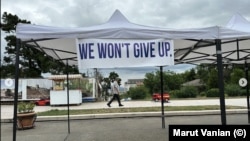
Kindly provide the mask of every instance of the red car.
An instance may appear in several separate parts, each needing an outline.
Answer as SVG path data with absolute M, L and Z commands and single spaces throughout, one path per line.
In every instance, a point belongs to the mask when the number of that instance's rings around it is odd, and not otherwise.
M 50 104 L 50 98 L 42 98 L 42 99 L 35 101 L 35 105 L 40 106 L 49 106 Z
M 154 93 L 152 96 L 152 100 L 154 101 L 158 101 L 161 100 L 161 94 L 159 93 Z M 168 93 L 164 93 L 163 95 L 163 99 L 165 102 L 169 102 L 170 98 L 170 95 Z

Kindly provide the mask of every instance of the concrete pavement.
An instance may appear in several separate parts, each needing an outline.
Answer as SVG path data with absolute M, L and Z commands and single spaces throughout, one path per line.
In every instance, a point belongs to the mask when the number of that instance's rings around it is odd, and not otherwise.
M 164 141 L 168 141 L 168 125 L 173 124 L 216 124 L 220 125 L 221 123 L 220 111 L 216 110 L 214 111 L 178 111 L 166 112 L 165 118 L 165 128 L 162 128 L 163 124 L 162 121 L 161 112 L 137 113 L 115 113 L 88 115 L 71 115 L 69 124 L 67 121 L 67 116 L 45 117 L 38 117 L 37 121 L 34 129 L 24 130 L 17 130 L 16 135 L 16 140 L 19 141 L 63 141 L 115 141 L 119 140 L 124 141 L 150 141 L 155 140 Z M 3 119 L 10 122 L 1 122 L 1 140 L 6 141 L 11 141 L 13 138 L 13 125 L 11 121 L 13 117 L 13 106 L 9 105 L 1 105 L 1 114 Z M 184 106 L 207 105 L 220 105 L 219 100 L 217 99 L 211 99 L 207 100 L 173 100 L 168 103 L 163 104 L 167 106 Z M 236 109 L 234 110 L 227 110 L 227 113 L 235 113 L 233 114 L 227 114 L 227 124 L 248 124 L 247 113 L 247 109 L 240 110 Z M 145 101 L 123 101 L 124 107 L 157 107 L 161 106 L 161 102 Z M 94 102 L 92 103 L 84 103 L 78 106 L 70 106 L 70 109 L 95 109 L 110 108 L 105 104 L 108 102 Z M 246 98 L 239 98 L 237 99 L 226 99 L 226 105 L 241 106 L 247 107 L 247 103 Z M 59 106 L 55 107 L 49 106 L 36 106 L 34 111 L 40 112 L 55 109 L 67 109 L 67 106 Z M 110 107 L 113 108 L 120 108 L 115 100 Z
M 169 134 L 169 125 L 197 125 L 221 125 L 220 119 L 220 115 L 211 115 L 189 116 L 184 115 L 180 116 L 167 116 L 165 119 L 165 128 L 162 128 L 162 123 L 160 117 L 144 117 L 122 118 L 95 119 L 87 120 L 70 120 L 70 128 L 68 128 L 67 120 L 62 120 L 58 121 L 53 120 L 44 122 L 36 122 L 34 129 L 24 130 L 17 130 L 16 135 L 16 141 L 155 141 L 153 140 L 162 141 L 172 141 L 168 140 Z M 241 124 L 245 125 L 248 124 L 246 114 L 228 114 L 227 117 L 227 124 L 239 125 Z M 13 136 L 12 135 L 12 123 L 2 123 L 1 140 L 4 141 L 12 141 Z
M 164 106 L 190 106 L 209 105 L 220 105 L 219 99 L 206 99 L 194 100 L 190 100 L 186 99 L 188 100 L 170 100 L 170 102 L 166 103 L 164 103 Z M 147 101 L 135 101 L 131 100 L 133 101 L 122 101 L 124 108 L 141 107 L 159 107 L 161 106 L 161 102 Z M 74 106 L 70 106 L 70 109 L 103 109 L 110 108 L 105 104 L 108 102 L 88 102 L 86 103 L 82 103 L 82 105 Z M 13 119 L 13 105 L 1 105 L 1 119 L 4 120 L 9 119 Z M 247 99 L 245 98 L 236 98 L 234 99 L 225 99 L 226 106 L 227 105 L 238 106 L 242 106 L 247 108 Z M 55 109 L 61 110 L 63 109 L 67 109 L 67 106 L 36 106 L 34 110 L 37 112 L 41 112 L 50 110 Z M 122 108 L 120 107 L 119 107 L 117 101 L 113 101 L 112 105 L 111 103 L 112 108 Z M 114 116 L 116 115 L 120 115 L 121 117 L 121 114 L 113 114 Z M 110 115 L 111 114 L 107 115 L 110 116 Z M 180 113 L 182 112 L 177 112 Z

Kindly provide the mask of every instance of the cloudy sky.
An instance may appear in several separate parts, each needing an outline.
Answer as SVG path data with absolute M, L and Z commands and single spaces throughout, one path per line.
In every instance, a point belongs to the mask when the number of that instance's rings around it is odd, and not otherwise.
M 31 23 L 39 25 L 57 26 L 68 27 L 81 27 L 101 24 L 107 21 L 116 9 L 120 10 L 128 20 L 133 23 L 151 26 L 170 28 L 192 28 L 205 27 L 217 25 L 224 26 L 235 13 L 239 13 L 247 19 L 250 20 L 250 0 L 32 0 L 1 0 L 1 13 L 6 12 L 16 14 L 19 18 L 31 21 Z M 119 74 L 126 80 L 128 78 L 143 78 L 143 72 L 150 72 L 160 69 L 155 67 L 150 68 L 145 68 L 142 70 L 136 68 L 130 69 L 112 69 L 115 71 L 123 74 Z M 178 72 L 182 72 L 193 67 L 189 65 L 171 66 L 163 68 L 166 70 L 172 70 Z M 3 39 L 5 34 L 1 32 L 2 33 L 1 40 L 1 54 L 3 57 L 4 48 L 6 44 Z

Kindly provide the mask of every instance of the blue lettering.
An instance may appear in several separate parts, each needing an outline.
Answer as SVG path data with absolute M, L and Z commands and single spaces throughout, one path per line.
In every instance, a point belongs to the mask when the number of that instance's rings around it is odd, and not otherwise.
M 121 58 L 121 52 L 122 54 L 121 48 L 121 44 L 117 43 L 98 43 L 97 46 L 98 44 L 98 48 L 99 58 L 119 58 L 117 57 Z
M 121 57 L 121 51 L 122 53 L 121 48 L 121 44 L 115 44 L 115 49 L 114 47 L 115 53 L 115 58 L 119 57 L 120 59 Z M 122 45 L 123 45 L 123 44 L 122 43 Z
M 166 55 L 167 57 L 168 55 L 169 50 L 170 52 L 170 43 L 169 42 L 165 42 Z M 171 54 L 170 55 L 171 57 Z
M 161 57 L 168 56 L 168 52 L 170 51 L 170 43 L 168 42 L 159 42 L 158 44 L 159 56 Z
M 154 42 L 150 42 L 150 55 L 151 57 L 155 57 L 154 50 L 155 52 L 155 48 L 152 46 L 156 43 Z
M 130 43 L 124 43 L 125 46 L 127 51 L 127 58 L 129 58 L 129 47 Z
M 148 57 L 149 51 L 148 44 L 148 42 L 146 47 L 145 43 L 142 43 L 143 48 L 145 56 L 146 57 Z M 143 54 L 142 55 L 143 57 Z
M 98 48 L 99 58 L 106 58 L 106 44 L 100 43 L 97 44 Z M 105 46 L 104 47 L 104 45 L 105 45 Z
M 156 43 L 154 42 L 149 42 L 147 43 L 135 43 L 134 46 L 134 55 L 136 58 L 141 57 L 155 57 L 154 50 L 155 52 L 154 46 L 152 46 Z
M 83 59 L 87 59 L 89 56 L 90 59 L 94 59 L 94 55 L 93 57 L 91 53 L 93 52 L 92 45 L 93 47 L 94 43 L 87 43 L 85 44 L 79 44 L 79 48 L 80 58 Z
M 134 46 L 134 57 L 138 58 L 140 55 L 140 49 L 137 48 L 139 48 L 139 44 L 137 43 L 135 43 Z
M 111 43 L 109 43 L 108 46 L 108 56 L 109 58 L 113 58 L 114 56 L 113 44 Z

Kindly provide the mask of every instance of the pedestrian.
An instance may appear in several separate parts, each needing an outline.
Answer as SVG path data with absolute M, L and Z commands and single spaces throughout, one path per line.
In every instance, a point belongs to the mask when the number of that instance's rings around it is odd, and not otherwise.
M 117 77 L 117 79 L 116 77 L 114 81 L 111 85 L 111 92 L 113 95 L 112 99 L 107 103 L 108 108 L 109 107 L 111 107 L 111 104 L 115 98 L 118 102 L 119 107 L 124 106 L 123 104 L 122 106 L 120 99 L 119 86 L 118 81 L 121 79 Z

